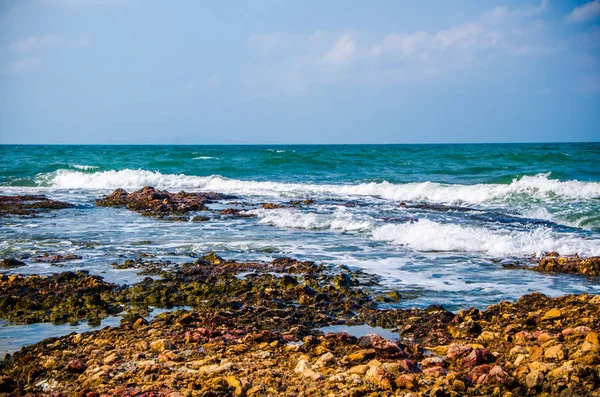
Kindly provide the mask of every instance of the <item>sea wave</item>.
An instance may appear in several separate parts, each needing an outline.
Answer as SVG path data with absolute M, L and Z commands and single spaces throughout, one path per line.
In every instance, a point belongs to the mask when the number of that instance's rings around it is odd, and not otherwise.
M 88 165 L 72 164 L 74 165 L 69 165 L 73 168 L 80 170 L 88 171 L 91 170 L 97 169 L 101 168 L 98 166 Z
M 484 253 L 494 256 L 539 256 L 546 252 L 556 251 L 563 255 L 600 256 L 600 241 L 581 237 L 574 234 L 557 234 L 547 227 L 538 227 L 529 231 L 501 229 L 491 229 L 476 226 L 446 223 L 441 223 L 426 219 L 398 224 L 383 224 L 367 216 L 359 217 L 342 209 L 330 214 L 304 213 L 295 209 L 260 210 L 247 211 L 257 216 L 260 223 L 286 228 L 315 229 L 328 229 L 346 232 L 368 232 L 373 240 L 385 241 L 402 246 L 414 251 L 430 252 L 434 251 L 449 252 L 463 252 Z
M 421 219 L 412 223 L 383 225 L 373 229 L 372 235 L 375 240 L 386 241 L 418 251 L 434 251 L 481 252 L 496 256 L 528 256 L 534 254 L 538 256 L 546 252 L 556 251 L 563 255 L 569 255 L 596 256 L 600 255 L 600 240 L 587 239 L 574 235 L 557 235 L 548 227 L 539 227 L 529 231 L 492 230 L 481 227 L 455 224 L 444 224 L 425 219 Z
M 220 159 L 218 157 L 204 156 L 197 156 L 199 157 L 194 157 L 193 160 L 216 160 Z
M 567 199 L 600 199 L 600 183 L 573 180 L 563 181 L 551 179 L 549 173 L 523 177 L 508 184 L 475 184 L 471 185 L 447 184 L 432 182 L 418 182 L 399 184 L 393 184 L 388 182 L 335 185 L 331 184 L 313 184 L 247 181 L 225 178 L 217 175 L 207 176 L 194 176 L 182 174 L 163 174 L 157 171 L 125 169 L 88 173 L 70 170 L 61 169 L 54 172 L 38 175 L 36 181 L 41 186 L 75 189 L 80 188 L 103 189 L 125 188 L 133 189 L 148 185 L 166 189 L 187 189 L 212 190 L 228 193 L 266 195 L 299 196 L 323 195 L 337 197 L 370 196 L 399 201 L 424 201 L 454 204 L 478 204 L 493 201 L 502 201 L 517 197 L 522 197 L 540 200 Z
M 359 219 L 355 216 L 341 209 L 332 214 L 328 214 L 306 213 L 295 210 L 268 210 L 258 209 L 249 211 L 247 213 L 258 216 L 260 223 L 286 228 L 315 229 L 329 229 L 341 231 L 358 231 L 367 230 L 372 227 L 372 223 L 367 219 Z

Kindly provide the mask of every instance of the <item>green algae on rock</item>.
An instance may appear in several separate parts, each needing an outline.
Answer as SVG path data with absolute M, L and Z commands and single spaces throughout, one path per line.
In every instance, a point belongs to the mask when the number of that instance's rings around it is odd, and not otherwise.
M 451 340 L 432 338 L 427 345 L 418 340 L 391 341 L 374 334 L 357 338 L 342 332 L 325 334 L 309 327 L 299 334 L 293 322 L 277 321 L 261 324 L 268 317 L 276 319 L 279 311 L 265 308 L 266 316 L 253 316 L 253 321 L 240 321 L 239 311 L 228 309 L 166 313 L 149 323 L 142 320 L 95 332 L 50 339 L 24 349 L 4 361 L 0 370 L 6 388 L 19 393 L 52 393 L 56 395 L 87 395 L 220 396 L 306 395 L 335 396 L 462 396 L 599 395 L 600 345 L 598 338 L 600 296 L 583 295 L 549 298 L 539 294 L 526 295 L 516 303 L 503 302 L 484 311 L 473 309 L 459 312 L 445 327 L 451 327 L 468 322 L 477 322 L 482 331 L 451 336 Z M 415 317 L 427 317 L 429 312 L 411 313 Z M 258 308 L 243 308 L 253 312 Z
M 81 272 L 66 272 L 49 276 L 40 276 L 4 275 L 0 276 L 0 317 L 15 322 L 27 323 L 44 322 L 75 322 L 86 319 L 94 320 L 118 313 L 122 310 L 120 306 L 111 301 L 110 293 L 116 289 L 117 285 L 104 282 L 101 277 L 91 275 Z

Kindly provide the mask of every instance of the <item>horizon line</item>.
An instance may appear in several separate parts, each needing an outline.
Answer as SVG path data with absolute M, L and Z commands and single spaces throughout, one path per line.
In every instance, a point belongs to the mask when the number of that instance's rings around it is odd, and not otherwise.
M 591 144 L 600 143 L 600 139 L 596 141 L 549 141 L 495 142 L 427 142 L 405 143 L 310 143 L 0 143 L 0 146 L 365 146 L 370 145 L 374 146 L 425 145 L 484 145 L 488 144 L 493 145 L 530 144 Z

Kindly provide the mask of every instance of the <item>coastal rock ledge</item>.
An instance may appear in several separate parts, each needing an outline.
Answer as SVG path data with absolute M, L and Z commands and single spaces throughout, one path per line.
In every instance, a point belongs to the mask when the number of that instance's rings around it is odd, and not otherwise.
M 0 366 L 0 392 L 12 396 L 35 395 L 62 396 L 372 396 L 600 396 L 600 296 L 584 294 L 550 298 L 538 293 L 523 296 L 516 302 L 501 302 L 484 310 L 472 309 L 451 313 L 438 306 L 422 309 L 378 309 L 369 303 L 362 307 L 351 304 L 356 297 L 350 291 L 369 291 L 350 274 L 346 277 L 327 276 L 331 270 L 308 263 L 284 259 L 267 264 L 264 271 L 285 267 L 287 275 L 281 277 L 265 276 L 258 291 L 244 290 L 243 295 L 221 294 L 220 301 L 188 311 L 164 313 L 151 322 L 141 317 L 130 316 L 118 327 L 48 339 L 5 357 Z M 398 340 L 389 340 L 375 334 L 354 337 L 345 332 L 325 334 L 317 328 L 325 323 L 341 324 L 364 323 L 398 329 L 402 337 Z M 226 261 L 214 255 L 201 260 L 193 268 L 195 272 L 224 273 L 230 282 L 240 279 L 226 275 L 251 267 L 260 272 L 260 266 Z M 346 310 L 332 310 L 332 300 L 349 303 Z M 315 299 L 287 304 L 307 293 Z M 239 304 L 242 297 L 253 297 L 247 305 Z M 309 320 L 318 314 L 320 322 Z M 181 272 L 189 273 L 187 266 Z

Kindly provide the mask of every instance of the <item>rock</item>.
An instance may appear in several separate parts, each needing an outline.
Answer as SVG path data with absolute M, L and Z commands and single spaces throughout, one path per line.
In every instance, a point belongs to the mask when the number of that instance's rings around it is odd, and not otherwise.
M 328 367 L 334 365 L 336 362 L 335 356 L 330 352 L 328 352 L 324 354 L 316 361 L 315 366 L 315 367 L 319 368 L 320 367 Z
M 459 368 L 469 368 L 483 364 L 491 363 L 496 360 L 495 356 L 490 352 L 486 349 L 481 348 L 477 348 L 472 350 L 468 355 L 460 360 L 457 364 Z
M 363 375 L 368 371 L 369 367 L 368 365 L 363 364 L 361 365 L 357 365 L 350 368 L 347 372 L 350 374 L 356 374 Z
M 433 377 L 435 378 L 443 376 L 447 374 L 447 370 L 445 368 L 438 366 L 434 366 L 432 367 L 426 368 L 422 370 L 423 375 Z
M 345 360 L 351 363 L 359 363 L 364 362 L 371 359 L 371 358 L 375 356 L 375 350 L 371 349 L 363 349 L 359 351 L 345 356 Z
M 380 351 L 384 351 L 391 354 L 397 354 L 403 356 L 405 355 L 397 344 L 377 334 L 369 334 L 371 335 L 366 335 L 360 338 L 358 343 L 361 347 L 368 348 L 370 347 Z
M 593 331 L 588 333 L 585 339 L 585 341 L 591 344 L 596 346 L 600 346 L 600 342 L 599 340 L 598 333 Z
M 456 344 L 450 346 L 447 351 L 447 358 L 451 360 L 454 360 L 470 353 L 473 349 L 470 345 L 464 345 Z
M 562 345 L 556 345 L 546 349 L 544 352 L 544 358 L 551 360 L 561 361 L 565 359 L 565 352 Z
M 103 364 L 106 365 L 110 365 L 114 364 L 117 360 L 118 359 L 118 355 L 116 353 L 112 353 L 104 357 Z
M 387 376 L 387 372 L 382 365 L 372 365 L 367 371 L 365 375 L 365 379 L 370 382 L 385 390 L 391 390 L 392 386 L 390 381 Z
M 397 376 L 394 383 L 400 389 L 405 389 L 414 390 L 418 387 L 418 383 L 416 375 L 412 374 L 405 374 Z
M 527 354 L 528 354 L 528 352 L 523 346 L 517 345 L 512 348 L 509 353 L 510 355 Z
M 551 309 L 547 312 L 544 315 L 541 319 L 543 321 L 553 320 L 562 318 L 563 316 L 562 312 L 558 309 L 556 308 L 552 308 L 554 309 Z
M 316 381 L 317 380 L 323 379 L 324 377 L 321 373 L 314 371 L 311 367 L 310 363 L 304 359 L 300 359 L 302 360 L 299 360 L 294 370 L 294 372 L 295 372 L 305 377 Z
M 87 368 L 81 361 L 76 359 L 69 362 L 66 367 L 67 372 L 80 374 L 84 372 Z
M 174 347 L 173 343 L 170 340 L 166 339 L 160 339 L 152 342 L 150 344 L 151 349 L 155 351 L 161 352 L 167 350 L 172 350 Z
M 542 385 L 544 380 L 544 375 L 541 371 L 537 370 L 529 373 L 526 377 L 526 384 L 529 389 L 533 389 L 538 387 Z
M 0 268 L 10 269 L 11 268 L 20 267 L 25 266 L 25 263 L 18 260 L 14 258 L 5 258 L 0 261 Z
M 0 216 L 16 215 L 17 216 L 33 216 L 40 212 L 58 209 L 73 208 L 74 206 L 68 203 L 48 199 L 46 196 L 40 195 L 19 195 L 15 196 L 0 196 Z
M 416 361 L 412 360 L 400 360 L 398 363 L 400 368 L 405 371 L 409 373 L 418 373 L 422 372 L 418 365 Z
M 440 357 L 428 357 L 421 361 L 421 368 L 436 367 L 444 367 L 446 363 L 444 359 Z

